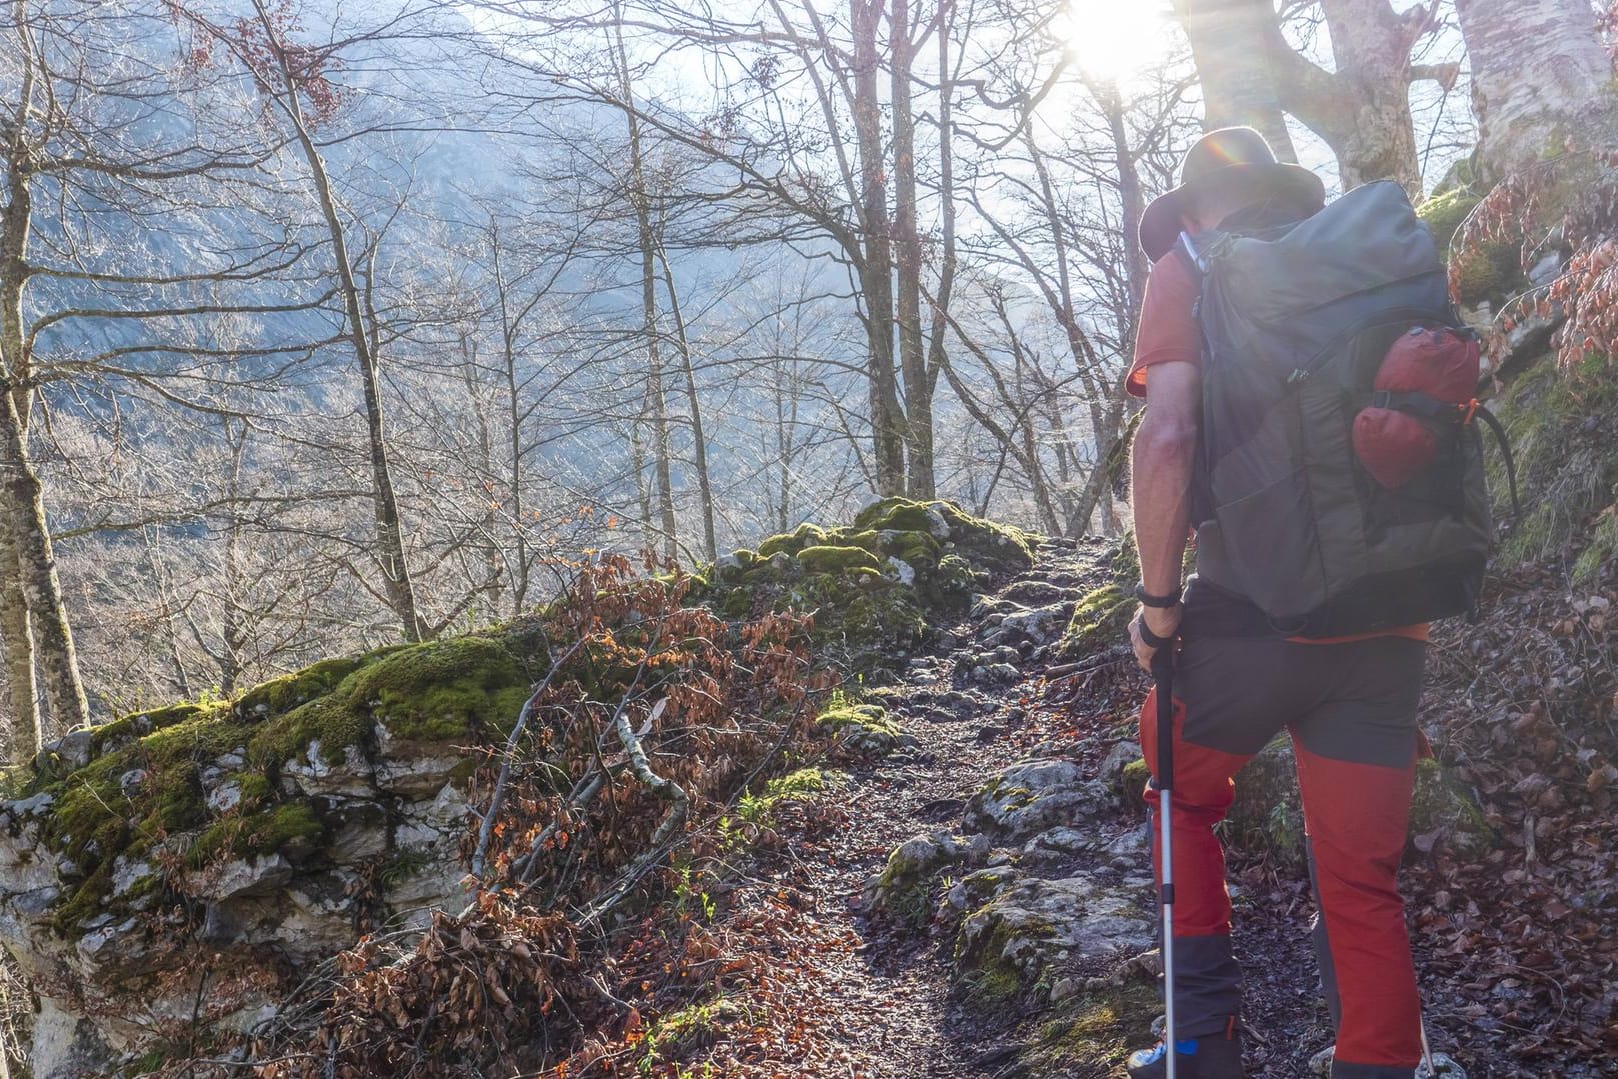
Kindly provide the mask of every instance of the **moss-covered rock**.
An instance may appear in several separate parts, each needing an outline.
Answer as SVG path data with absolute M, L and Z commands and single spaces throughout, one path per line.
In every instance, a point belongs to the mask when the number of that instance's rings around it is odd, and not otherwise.
M 843 748 L 866 757 L 879 757 L 888 754 L 900 744 L 904 735 L 897 721 L 881 705 L 852 703 L 844 699 L 835 699 L 818 714 L 818 723 L 833 733 Z
M 969 800 L 964 816 L 966 827 L 1000 844 L 1019 843 L 1053 826 L 1069 826 L 1083 829 L 1091 826 L 1096 818 L 1111 807 L 1110 792 L 1103 781 L 1093 778 L 1088 771 L 1072 761 L 1059 759 L 1036 759 L 1013 764 L 987 783 Z
M 823 662 L 862 673 L 892 667 L 930 640 L 940 626 L 965 614 L 972 593 L 986 585 L 992 575 L 1020 571 L 1032 565 L 1034 536 L 975 517 L 950 502 L 889 498 L 864 509 L 851 526 L 828 528 L 808 523 L 760 542 L 756 555 L 742 551 L 720 558 L 693 590 L 692 597 L 732 620 L 786 608 L 813 613 L 816 648 Z
M 1153 1045 L 1152 1020 L 1163 1011 L 1156 987 L 1146 980 L 1137 979 L 1084 991 L 1057 1002 L 1026 1051 L 1024 1061 L 1038 1075 L 1100 1076 L 1113 1074 L 1130 1051 Z
M 1060 649 L 1065 657 L 1079 657 L 1125 641 L 1128 623 L 1137 607 L 1133 589 L 1139 579 L 1140 569 L 1132 532 L 1125 535 L 1109 556 L 1106 581 L 1085 594 L 1077 603 L 1061 640 Z
M 91 731 L 91 761 L 77 768 L 62 768 L 47 758 L 26 777 L 20 795 L 47 799 L 41 839 L 61 864 L 68 886 L 56 902 L 55 926 L 70 937 L 88 917 L 128 910 L 131 895 L 114 893 L 114 860 L 126 865 L 168 859 L 196 868 L 216 858 L 273 855 L 294 846 L 310 847 L 326 833 L 320 799 L 346 784 L 366 787 L 379 736 L 398 746 L 459 745 L 507 730 L 543 666 L 545 653 L 536 623 L 517 623 L 503 629 L 325 661 L 247 689 L 237 700 L 188 704 L 133 714 Z
M 1578 584 L 1594 580 L 1618 553 L 1618 456 L 1611 451 L 1618 438 L 1618 372 L 1605 357 L 1592 355 L 1577 367 L 1563 368 L 1546 358 L 1517 378 L 1493 407 L 1507 430 L 1514 451 L 1524 513 L 1504 537 L 1501 555 L 1508 562 L 1574 556 L 1573 575 Z M 1506 488 L 1503 466 L 1495 459 L 1491 469 L 1491 489 L 1499 496 Z
M 807 547 L 824 545 L 827 541 L 827 532 L 813 523 L 806 523 L 799 526 L 791 532 L 770 537 L 760 543 L 757 552 L 759 557 L 768 558 L 778 553 L 795 555 Z
M 1092 960 L 1138 954 L 1151 946 L 1155 925 L 1151 914 L 1140 907 L 1126 889 L 1106 886 L 1084 876 L 1048 880 L 1029 877 L 1002 891 L 962 921 L 954 954 L 955 972 L 964 984 L 988 999 L 1002 999 L 1044 984 L 1046 972 L 1055 961 Z
M 1410 835 L 1412 845 L 1425 854 L 1441 842 L 1448 851 L 1464 856 L 1479 854 L 1494 844 L 1496 837 L 1471 791 L 1447 775 L 1438 760 L 1424 759 L 1418 762 L 1416 782 L 1410 813 Z
M 1284 734 L 1273 740 L 1249 761 L 1236 778 L 1234 801 L 1220 829 L 1225 842 L 1238 850 L 1267 857 L 1292 867 L 1302 867 L 1305 859 L 1303 819 L 1293 751 L 1288 737 Z
M 825 544 L 802 548 L 797 554 L 798 561 L 808 573 L 852 575 L 860 571 L 880 575 L 882 565 L 877 556 L 859 546 L 840 546 Z
M 1441 254 L 1450 262 L 1458 299 L 1464 304 L 1473 305 L 1485 300 L 1499 303 L 1522 279 L 1519 250 L 1515 244 L 1498 242 L 1481 245 L 1477 250 L 1460 251 L 1455 241 L 1456 234 L 1481 199 L 1471 188 L 1462 186 L 1428 199 L 1418 208 L 1418 216 L 1427 223 Z
M 950 869 L 970 863 L 974 857 L 971 845 L 947 832 L 915 836 L 892 851 L 882 870 L 872 876 L 865 884 L 864 897 L 867 911 L 892 918 L 914 929 L 923 927 L 931 917 L 934 906 L 934 892 L 941 875 Z

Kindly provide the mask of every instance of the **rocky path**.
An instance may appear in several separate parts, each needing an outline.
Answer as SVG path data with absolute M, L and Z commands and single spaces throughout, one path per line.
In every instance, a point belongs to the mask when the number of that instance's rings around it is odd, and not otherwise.
M 945 636 L 948 649 L 913 661 L 904 678 L 874 695 L 893 711 L 914 743 L 854 775 L 842 803 L 850 822 L 829 841 L 826 861 L 813 870 L 811 887 L 819 912 L 837 926 L 846 947 L 825 957 L 835 1005 L 847 1021 L 841 1034 L 857 1064 L 854 1074 L 872 1079 L 972 1079 L 1010 1074 L 1006 1038 L 1014 1024 L 952 991 L 955 973 L 939 941 L 888 919 L 867 918 L 865 883 L 884 869 L 891 851 L 913 838 L 960 830 L 967 805 L 990 778 L 1024 757 L 1039 726 L 1037 684 L 1048 664 L 1044 654 L 1065 626 L 1077 599 L 1094 586 L 1102 544 L 1045 546 L 1035 569 L 1008 582 Z M 1023 617 L 1035 634 L 995 634 L 984 618 L 998 606 L 1038 613 Z M 989 646 L 979 634 L 991 638 L 1022 636 L 1022 641 Z
M 753 886 L 759 899 L 788 894 L 814 940 L 815 968 L 788 974 L 783 996 L 809 1026 L 804 1057 L 781 1074 L 869 1079 L 1100 1079 L 1118 1076 L 1120 1052 L 1147 1040 L 1146 1022 L 1156 1011 L 1150 956 L 1130 962 L 1153 945 L 1147 830 L 1122 769 L 1133 758 L 1133 720 L 1146 684 L 1125 652 L 1088 658 L 1079 674 L 1055 646 L 1078 599 L 1105 579 L 1105 544 L 1055 542 L 1041 547 L 1037 566 L 980 599 L 935 654 L 915 659 L 897 682 L 867 692 L 900 719 L 908 743 L 884 759 L 856 767 L 832 797 L 843 823 L 797 848 L 793 862 Z M 1251 1041 L 1251 1073 L 1257 1079 L 1305 1076 L 1310 1052 L 1329 1042 L 1303 930 L 1310 910 L 1302 883 L 1257 864 L 1241 872 L 1236 885 L 1243 947 L 1259 961 L 1249 976 L 1252 1003 L 1268 1020 Z

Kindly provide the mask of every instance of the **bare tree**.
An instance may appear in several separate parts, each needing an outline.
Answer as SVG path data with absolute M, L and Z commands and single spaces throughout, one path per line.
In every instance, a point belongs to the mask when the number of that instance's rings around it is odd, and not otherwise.
M 308 184 L 326 230 L 342 313 L 342 337 L 350 348 L 361 383 L 372 491 L 374 555 L 382 580 L 382 591 L 407 640 L 417 641 L 433 635 L 434 629 L 421 613 L 405 549 L 405 534 L 394 484 L 381 390 L 382 336 L 375 305 L 375 243 L 354 245 L 355 234 L 366 231 L 354 213 L 341 205 L 317 132 L 340 114 L 344 103 L 342 88 L 331 76 L 344 51 L 356 43 L 400 34 L 399 27 L 420 12 L 407 4 L 386 26 L 321 46 L 295 41 L 296 13 L 284 5 L 271 7 L 262 0 L 251 0 L 251 16 L 228 22 L 216 21 L 176 0 L 168 0 L 172 10 L 209 42 L 222 46 L 250 76 L 306 163 Z

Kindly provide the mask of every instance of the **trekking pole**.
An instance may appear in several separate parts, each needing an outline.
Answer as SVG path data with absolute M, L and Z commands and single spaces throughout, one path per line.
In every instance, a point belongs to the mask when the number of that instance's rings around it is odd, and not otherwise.
M 1152 662 L 1157 710 L 1157 770 L 1159 841 L 1161 870 L 1160 903 L 1162 930 L 1162 945 L 1161 949 L 1166 1001 L 1164 1042 L 1167 1079 L 1176 1079 L 1176 1062 L 1173 939 L 1173 912 L 1174 896 L 1171 823 L 1173 776 L 1173 641 L 1156 650 Z

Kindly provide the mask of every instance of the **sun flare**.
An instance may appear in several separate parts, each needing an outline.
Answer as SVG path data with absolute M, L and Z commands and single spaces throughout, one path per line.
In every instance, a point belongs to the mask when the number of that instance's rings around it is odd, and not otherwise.
M 1167 0 L 1064 0 L 1064 9 L 1058 17 L 1058 28 L 1064 35 L 1074 63 L 1088 76 L 1116 83 L 1125 83 L 1149 68 L 1166 53 L 1172 29 L 1167 10 Z

